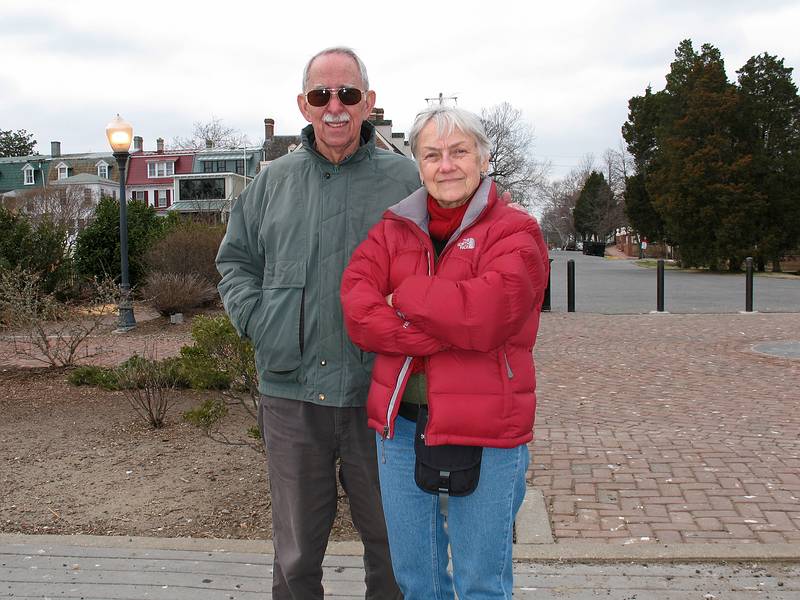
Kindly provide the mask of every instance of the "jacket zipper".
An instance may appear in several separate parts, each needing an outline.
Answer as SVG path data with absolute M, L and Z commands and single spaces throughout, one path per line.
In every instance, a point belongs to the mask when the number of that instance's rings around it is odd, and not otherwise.
M 507 372 L 508 379 L 513 379 L 514 375 L 510 365 L 507 353 L 504 348 L 503 353 L 503 355 Z
M 407 356 L 397 378 L 387 411 L 386 419 L 386 423 L 383 429 L 381 440 L 381 460 L 385 465 L 384 441 L 390 437 L 390 426 L 392 413 L 397 402 L 401 385 L 414 357 Z M 433 270 L 430 250 L 426 247 L 425 249 L 427 258 L 428 268 L 428 275 L 430 276 Z
M 413 359 L 411 356 L 407 356 L 399 374 L 391 397 L 387 412 L 386 423 L 383 429 L 382 441 L 382 462 L 385 463 L 385 456 L 383 444 L 386 439 L 390 437 L 390 428 L 391 418 L 393 411 L 398 399 L 400 388 L 407 372 Z

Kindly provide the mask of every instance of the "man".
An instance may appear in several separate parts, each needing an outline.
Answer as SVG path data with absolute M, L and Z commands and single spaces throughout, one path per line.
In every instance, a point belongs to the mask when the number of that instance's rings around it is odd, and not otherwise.
M 331 48 L 318 53 L 306 64 L 298 107 L 310 125 L 303 130 L 301 148 L 273 162 L 255 178 L 233 207 L 226 234 L 216 260 L 222 277 L 219 289 L 227 312 L 238 332 L 254 343 L 261 395 L 259 423 L 267 451 L 272 501 L 274 551 L 273 596 L 276 600 L 323 598 L 321 566 L 337 505 L 336 465 L 339 461 L 339 478 L 349 497 L 353 521 L 363 541 L 368 599 L 401 598 L 392 574 L 377 478 L 375 438 L 366 425 L 365 403 L 370 379 L 371 358 L 351 344 L 343 327 L 339 295 L 340 277 L 353 251 L 385 209 L 421 186 L 416 167 L 410 159 L 375 148 L 375 128 L 366 121 L 375 103 L 375 93 L 369 87 L 365 66 L 349 48 Z

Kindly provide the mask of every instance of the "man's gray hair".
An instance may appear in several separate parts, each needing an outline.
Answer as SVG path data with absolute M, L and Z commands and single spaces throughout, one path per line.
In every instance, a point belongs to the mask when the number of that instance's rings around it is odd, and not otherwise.
M 449 135 L 456 130 L 473 137 L 477 145 L 481 160 L 487 160 L 490 156 L 491 143 L 486 134 L 484 125 L 479 116 L 469 111 L 458 107 L 445 105 L 435 105 L 418 113 L 410 130 L 409 139 L 412 153 L 419 162 L 418 149 L 419 137 L 423 129 L 432 121 L 436 124 L 438 135 L 443 136 Z
M 366 68 L 363 62 L 355 52 L 354 50 L 348 47 L 339 46 L 325 49 L 312 56 L 306 64 L 303 71 L 302 88 L 303 92 L 307 91 L 308 81 L 308 72 L 313 62 L 319 57 L 330 54 L 342 54 L 348 56 L 354 60 L 357 65 L 361 77 L 364 90 L 369 90 L 369 82 Z

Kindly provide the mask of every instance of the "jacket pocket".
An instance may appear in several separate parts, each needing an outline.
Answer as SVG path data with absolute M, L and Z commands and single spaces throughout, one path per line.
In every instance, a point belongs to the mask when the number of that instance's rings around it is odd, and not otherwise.
M 266 372 L 267 379 L 286 379 L 287 375 L 299 367 L 302 359 L 301 341 L 303 302 L 306 275 L 304 262 L 294 261 L 277 261 L 268 265 L 265 274 L 257 329 L 253 333 L 256 358 L 259 371 Z
M 504 345 L 498 351 L 498 356 L 499 368 L 503 385 L 503 417 L 507 417 L 511 414 L 513 407 L 514 383 L 515 374 L 514 369 L 511 364 L 511 359 L 509 355 L 509 349 L 508 345 Z

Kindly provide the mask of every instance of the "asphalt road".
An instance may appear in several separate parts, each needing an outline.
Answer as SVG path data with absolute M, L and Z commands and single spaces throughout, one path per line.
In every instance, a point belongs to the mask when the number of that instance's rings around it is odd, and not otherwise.
M 611 314 L 641 314 L 656 310 L 657 269 L 639 266 L 634 260 L 614 259 L 586 256 L 579 252 L 554 250 L 550 255 L 553 260 L 551 267 L 551 311 L 556 312 L 567 312 L 567 260 L 575 260 L 576 298 L 576 312 Z M 666 269 L 665 274 L 665 311 L 672 313 L 736 313 L 745 309 L 745 274 L 688 272 Z M 756 275 L 754 279 L 754 310 L 760 312 L 800 312 L 800 276 L 793 279 Z

